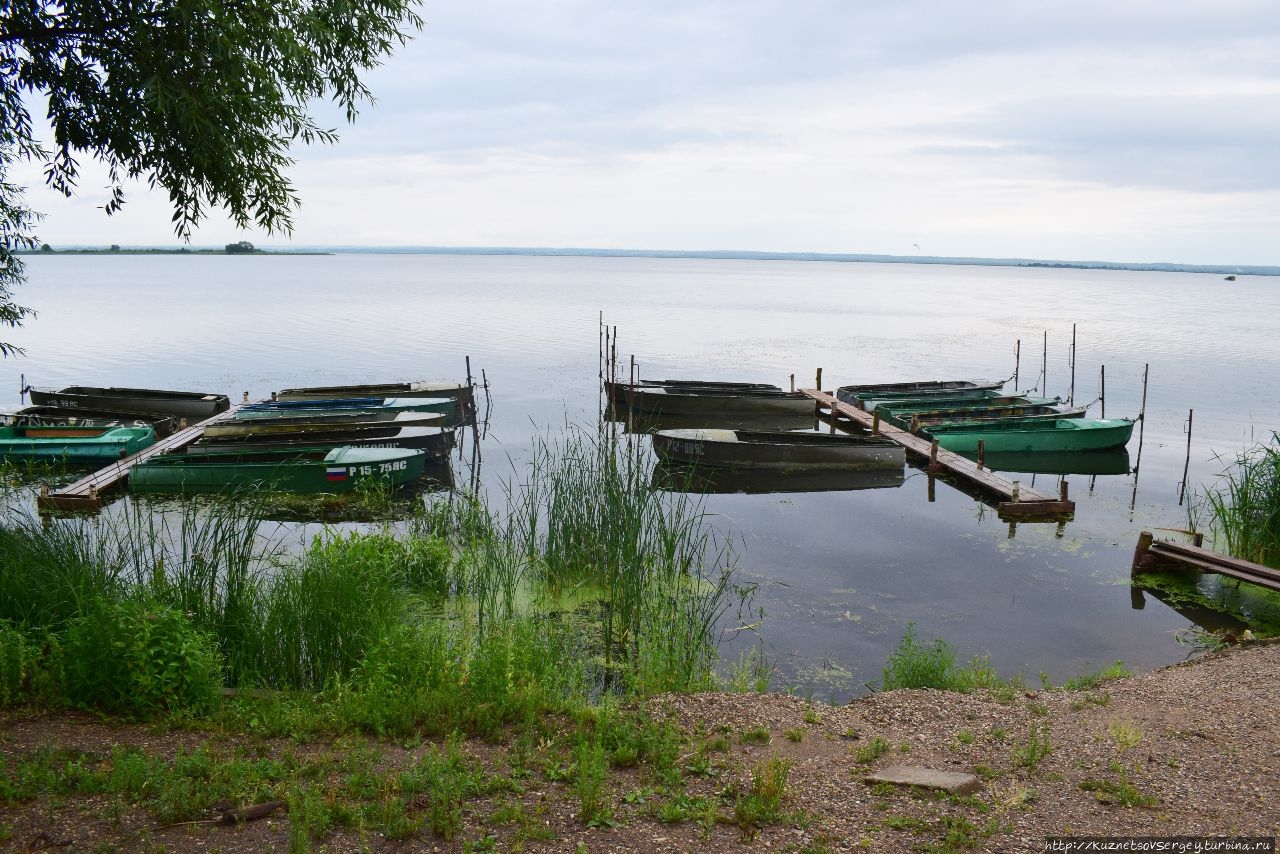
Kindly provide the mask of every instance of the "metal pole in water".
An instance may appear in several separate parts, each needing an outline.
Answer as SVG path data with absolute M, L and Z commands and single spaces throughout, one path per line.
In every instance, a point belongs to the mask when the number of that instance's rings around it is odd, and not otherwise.
M 1185 497 L 1191 452 L 1192 429 L 1194 409 L 1190 409 L 1186 423 L 1185 430 L 1187 437 L 1186 457 L 1185 457 L 1183 477 L 1180 485 L 1179 506 L 1182 506 Z
M 1042 363 L 1042 374 L 1041 372 L 1043 396 L 1047 396 L 1047 330 L 1045 330 L 1043 340 Z
M 1101 418 L 1105 420 L 1105 365 L 1100 365 L 1100 390 Z
M 1074 406 L 1074 392 L 1077 350 L 1076 325 L 1074 322 L 1072 328 L 1072 337 L 1070 363 L 1071 373 L 1069 397 L 1069 404 Z
M 1017 339 L 1015 347 L 1015 369 L 1013 377 L 1014 390 L 1017 391 L 1019 386 L 1020 356 L 1021 339 Z
M 1136 503 L 1136 497 L 1143 444 L 1145 421 L 1145 410 L 1147 398 L 1149 367 L 1149 363 L 1144 364 L 1142 401 L 1140 411 L 1138 415 L 1139 429 L 1139 442 L 1137 454 L 1133 468 L 1134 482 L 1132 491 L 1130 509 L 1132 513 Z

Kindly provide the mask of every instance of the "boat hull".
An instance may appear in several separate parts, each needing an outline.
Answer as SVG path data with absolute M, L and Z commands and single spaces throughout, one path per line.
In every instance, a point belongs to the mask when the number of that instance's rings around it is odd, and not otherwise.
M 284 389 L 276 393 L 275 398 L 280 401 L 301 401 L 323 399 L 360 398 L 420 398 L 441 397 L 450 398 L 456 402 L 456 416 L 459 423 L 470 423 L 475 417 L 474 386 L 466 384 L 414 381 L 410 382 L 380 383 L 317 387 L 304 387 Z
M 976 454 L 980 440 L 984 444 L 985 451 L 991 453 L 1016 452 L 1027 453 L 1093 451 L 1124 447 L 1131 437 L 1134 423 L 1131 419 L 1072 419 L 997 420 L 988 422 L 950 423 L 929 428 L 924 434 L 937 440 L 941 448 L 964 454 Z
M 131 491 L 142 493 L 213 493 L 252 489 L 307 493 L 343 493 L 355 491 L 364 482 L 382 482 L 396 487 L 422 477 L 426 456 L 420 451 L 405 449 L 367 449 L 344 447 L 319 453 L 304 451 L 276 459 L 264 459 L 251 455 L 207 453 L 186 453 L 153 457 L 133 467 L 129 479 Z
M 905 462 L 904 449 L 887 439 L 839 434 L 770 432 L 715 429 L 661 430 L 653 435 L 653 449 L 660 460 L 706 466 L 796 468 L 848 468 L 853 469 L 900 468 Z
M 0 427 L 0 457 L 5 459 L 76 462 L 107 462 L 120 459 L 147 448 L 155 442 L 155 431 L 148 426 L 114 427 L 92 427 L 63 425 L 33 426 Z
M 252 435 L 277 437 L 283 442 L 299 437 L 318 436 L 325 434 L 332 436 L 353 435 L 366 437 L 395 435 L 401 428 L 412 427 L 442 426 L 445 420 L 443 415 L 431 413 L 413 413 L 384 420 L 362 420 L 314 418 L 303 417 L 221 421 L 205 426 L 204 435 L 211 438 L 243 437 Z
M 311 447 L 325 447 L 329 448 L 345 446 L 373 448 L 405 448 L 423 451 L 428 459 L 444 458 L 455 446 L 455 435 L 454 430 L 428 427 L 398 429 L 388 436 L 335 435 L 321 434 L 309 440 L 304 438 L 299 441 L 276 441 L 273 436 L 249 435 L 238 439 L 216 440 L 202 439 L 191 447 L 211 451 L 225 451 L 246 452 L 295 450 L 303 443 Z
M 63 408 L 107 410 L 116 412 L 179 416 L 192 420 L 203 420 L 231 408 L 227 395 L 192 392 L 126 388 L 73 386 L 58 390 L 28 389 L 33 404 Z
M 17 426 L 54 426 L 59 425 L 93 427 L 150 427 L 155 431 L 157 438 L 164 438 L 176 431 L 179 418 L 172 416 L 143 415 L 136 413 L 130 413 L 38 406 L 29 406 L 3 417 L 9 424 Z
M 768 414 L 814 414 L 815 401 L 804 394 L 778 391 L 690 391 L 626 386 L 622 392 L 622 403 L 613 413 L 614 420 L 624 420 L 628 411 L 647 417 L 689 417 L 698 416 L 714 418 L 741 416 L 762 416 Z

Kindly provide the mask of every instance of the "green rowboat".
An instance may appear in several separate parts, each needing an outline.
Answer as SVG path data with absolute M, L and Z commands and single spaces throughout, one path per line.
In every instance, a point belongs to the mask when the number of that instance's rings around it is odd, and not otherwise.
M 131 455 L 148 447 L 155 442 L 155 432 L 151 427 L 139 426 L 124 427 L 68 425 L 28 425 L 0 427 L 0 456 L 6 459 L 57 460 L 72 462 L 107 462 Z
M 970 455 L 977 452 L 978 442 L 983 441 L 986 452 L 1054 452 L 1091 451 L 1123 447 L 1131 437 L 1134 424 L 1132 419 L 1087 419 L 1083 418 L 1029 419 L 1010 418 L 985 421 L 947 423 L 928 428 L 923 435 L 936 439 L 943 449 Z
M 406 449 L 341 447 L 334 449 L 300 449 L 288 455 L 194 452 L 155 456 L 133 467 L 129 480 L 133 492 L 204 493 L 263 488 L 277 491 L 307 493 L 340 493 L 354 491 L 361 482 L 381 481 L 398 486 L 419 478 L 423 474 L 425 458 L 423 451 Z

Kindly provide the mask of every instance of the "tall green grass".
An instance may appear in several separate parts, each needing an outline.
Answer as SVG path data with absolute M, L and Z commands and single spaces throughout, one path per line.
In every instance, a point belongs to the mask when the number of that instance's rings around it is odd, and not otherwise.
M 1191 520 L 1193 529 L 1200 516 L 1207 516 L 1211 536 L 1214 543 L 1230 555 L 1256 563 L 1280 567 L 1280 436 L 1273 434 L 1270 443 L 1261 443 L 1238 454 L 1235 460 L 1219 477 L 1219 486 L 1207 488 L 1199 502 L 1192 502 Z
M 501 513 L 477 495 L 434 496 L 409 523 L 367 525 L 344 534 L 328 528 L 299 551 L 285 548 L 280 527 L 263 521 L 263 504 L 253 499 L 184 503 L 179 511 L 140 504 L 95 520 L 38 522 L 9 515 L 0 526 L 0 661 L 4 675 L 0 702 L 20 700 L 34 668 L 54 668 L 53 656 L 31 655 L 42 635 L 66 653 L 89 650 L 55 679 L 66 699 L 120 711 L 127 698 L 108 690 L 121 673 L 130 673 L 135 714 L 174 712 L 173 705 L 156 700 L 149 686 L 162 685 L 182 708 L 207 709 L 210 684 L 305 691 L 327 698 L 315 708 L 336 725 L 382 731 L 493 732 L 504 724 L 615 692 L 634 694 L 711 685 L 719 620 L 739 593 L 732 583 L 732 552 L 712 529 L 697 500 L 650 491 L 648 460 L 633 443 L 572 430 L 560 442 L 539 441 L 529 467 L 506 486 Z M 174 668 L 193 674 L 191 684 L 172 681 Z

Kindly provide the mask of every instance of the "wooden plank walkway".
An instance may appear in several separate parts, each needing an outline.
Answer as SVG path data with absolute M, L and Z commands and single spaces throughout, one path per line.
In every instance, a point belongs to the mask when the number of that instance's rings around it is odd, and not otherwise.
M 1066 481 L 1062 480 L 1062 493 L 1058 496 L 1050 496 L 1007 479 L 963 456 L 940 448 L 935 450 L 931 441 L 877 419 L 870 413 L 838 400 L 831 394 L 815 389 L 800 389 L 802 393 L 814 399 L 819 409 L 827 408 L 833 418 L 849 420 L 868 430 L 877 429 L 880 434 L 903 447 L 908 453 L 930 462 L 931 473 L 943 473 L 953 476 L 982 491 L 996 496 L 998 500 L 996 507 L 1000 516 L 1007 519 L 1060 517 L 1074 513 L 1075 503 L 1066 497 Z
M 135 454 L 113 462 L 92 474 L 56 490 L 43 489 L 37 499 L 38 512 L 95 512 L 102 507 L 101 497 L 121 487 L 127 479 L 130 471 L 134 465 L 156 455 L 188 446 L 202 436 L 207 425 L 232 418 L 240 405 L 234 404 L 229 410 L 178 431 Z
M 1140 533 L 1131 568 L 1131 575 L 1190 567 L 1246 581 L 1276 591 L 1280 591 L 1280 570 L 1214 552 L 1199 546 L 1155 539 L 1151 532 L 1144 531 Z

